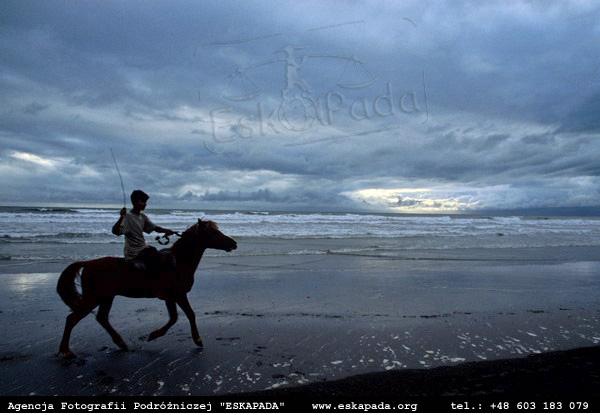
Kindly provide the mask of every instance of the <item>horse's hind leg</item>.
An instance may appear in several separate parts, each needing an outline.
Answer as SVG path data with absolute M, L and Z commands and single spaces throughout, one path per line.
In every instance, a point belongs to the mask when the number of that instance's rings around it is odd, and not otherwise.
M 165 301 L 169 315 L 169 321 L 162 327 L 152 332 L 148 337 L 148 341 L 151 341 L 159 337 L 164 336 L 171 326 L 172 327 L 176 322 L 178 317 L 177 312 L 176 303 L 172 301 Z
M 109 299 L 103 299 L 100 303 L 96 319 L 99 323 L 110 335 L 113 341 L 117 346 L 123 350 L 129 350 L 126 344 L 122 338 L 110 324 L 108 317 L 112 304 L 114 297 Z
M 181 308 L 184 312 L 190 323 L 191 329 L 192 338 L 195 344 L 200 347 L 204 347 L 196 325 L 195 314 L 185 294 L 177 299 L 177 303 Z
M 85 306 L 85 307 L 79 310 L 73 312 L 67 316 L 63 336 L 59 348 L 59 354 L 66 358 L 74 358 L 75 354 L 69 349 L 69 344 L 71 333 L 76 324 L 90 313 L 96 305 L 96 304 Z

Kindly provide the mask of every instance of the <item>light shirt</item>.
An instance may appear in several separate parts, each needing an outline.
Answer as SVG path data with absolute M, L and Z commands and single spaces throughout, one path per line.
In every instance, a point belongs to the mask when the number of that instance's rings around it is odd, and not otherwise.
M 128 211 L 121 224 L 119 232 L 125 236 L 124 255 L 126 259 L 131 259 L 135 257 L 147 246 L 142 232 L 149 233 L 155 230 L 156 226 L 144 213 L 135 214 L 131 209 L 130 211 Z

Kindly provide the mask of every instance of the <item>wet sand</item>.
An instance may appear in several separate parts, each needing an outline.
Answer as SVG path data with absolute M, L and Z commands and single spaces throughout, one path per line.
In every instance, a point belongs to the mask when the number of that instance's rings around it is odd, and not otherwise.
M 373 398 L 389 399 L 396 403 L 400 398 L 416 400 L 434 405 L 444 399 L 446 406 L 440 404 L 440 410 L 450 409 L 449 402 L 462 403 L 461 399 L 468 400 L 486 398 L 488 402 L 493 399 L 518 399 L 525 402 L 536 402 L 540 411 L 544 406 L 542 400 L 562 403 L 561 399 L 579 399 L 579 404 L 568 409 L 583 408 L 582 404 L 598 398 L 600 387 L 600 347 L 591 347 L 532 355 L 526 358 L 493 360 L 488 362 L 470 362 L 454 366 L 429 369 L 410 369 L 357 375 L 334 381 L 313 383 L 308 385 L 241 394 L 236 396 L 268 400 L 273 398 L 299 401 L 309 398 L 313 402 L 327 402 L 327 399 L 373 402 Z M 471 400 L 471 409 L 479 408 Z M 513 410 L 516 402 L 511 402 Z M 565 410 L 569 407 L 564 403 Z
M 411 370 L 517 358 L 590 346 L 600 343 L 600 263 L 590 260 L 593 254 L 589 249 L 575 250 L 562 256 L 531 252 L 467 252 L 464 257 L 428 258 L 425 251 L 406 259 L 349 255 L 257 256 L 229 255 L 203 259 L 190 297 L 206 347 L 200 351 L 192 343 L 184 314 L 166 336 L 148 344 L 144 337 L 168 320 L 162 301 L 116 298 L 110 319 L 132 350 L 120 352 L 92 316 L 87 317 L 74 330 L 71 347 L 79 358 L 67 362 L 55 356 L 67 311 L 55 292 L 56 278 L 65 263 L 2 267 L 0 290 L 0 366 L 4 374 L 0 379 L 1 395 L 213 395 L 262 391 L 313 384 L 376 372 L 387 372 L 402 377 Z M 418 373 L 439 373 L 427 369 Z

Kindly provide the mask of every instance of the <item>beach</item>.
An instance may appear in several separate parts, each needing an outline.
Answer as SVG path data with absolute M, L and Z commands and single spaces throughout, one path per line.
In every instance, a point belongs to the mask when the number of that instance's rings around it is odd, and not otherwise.
M 189 297 L 205 347 L 200 350 L 193 344 L 184 314 L 166 336 L 149 343 L 145 337 L 168 320 L 163 301 L 117 297 L 110 314 L 111 323 L 129 345 L 131 351 L 121 352 L 91 315 L 74 329 L 70 346 L 78 358 L 67 361 L 55 356 L 68 310 L 54 291 L 58 275 L 75 257 L 118 255 L 123 246 L 118 241 L 58 244 L 30 235 L 18 242 L 2 242 L 0 266 L 0 326 L 4 335 L 0 342 L 0 365 L 5 375 L 0 380 L 1 395 L 196 395 L 209 396 L 246 393 L 272 393 L 292 387 L 314 387 L 361 374 L 388 380 L 368 393 L 385 395 L 409 373 L 454 368 L 506 359 L 543 358 L 548 353 L 592 347 L 600 342 L 600 263 L 598 259 L 597 220 L 579 219 L 552 225 L 552 246 L 526 246 L 517 242 L 533 237 L 520 234 L 511 239 L 511 225 L 489 229 L 494 221 L 477 222 L 479 235 L 463 237 L 498 242 L 499 246 L 461 246 L 463 240 L 441 247 L 439 240 L 415 249 L 406 249 L 398 236 L 384 238 L 377 234 L 297 237 L 245 234 L 226 220 L 220 221 L 222 231 L 237 238 L 239 249 L 231 253 L 208 251 L 200 264 Z M 571 244 L 572 234 L 561 235 L 555 228 L 574 229 L 579 222 L 585 221 L 580 245 Z M 593 363 L 596 353 L 581 354 Z M 318 386 L 325 395 L 328 386 Z M 518 219 L 496 220 L 515 223 Z

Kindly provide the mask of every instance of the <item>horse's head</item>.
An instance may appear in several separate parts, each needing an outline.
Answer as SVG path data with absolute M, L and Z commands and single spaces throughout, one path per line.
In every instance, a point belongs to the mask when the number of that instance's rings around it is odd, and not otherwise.
M 229 252 L 233 250 L 237 249 L 237 242 L 232 238 L 222 233 L 215 222 L 211 221 L 204 221 L 198 218 L 198 222 L 189 229 L 194 231 L 196 238 L 203 247 L 222 250 Z

